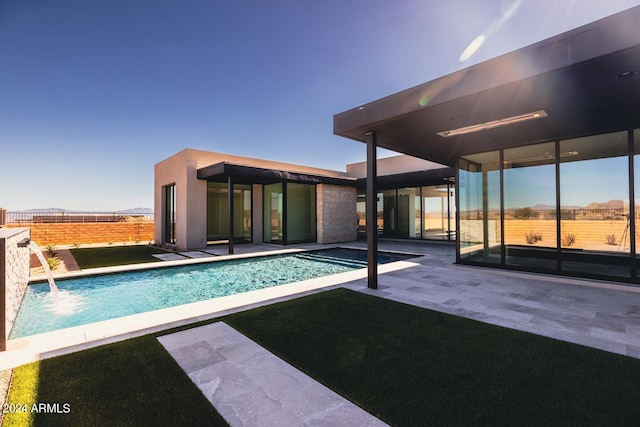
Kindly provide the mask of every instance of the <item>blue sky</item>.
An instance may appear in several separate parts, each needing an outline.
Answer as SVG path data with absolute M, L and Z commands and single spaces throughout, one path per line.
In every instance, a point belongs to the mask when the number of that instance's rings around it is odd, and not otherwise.
M 163 0 L 5 0 L 0 3 L 0 206 L 11 210 L 52 207 L 83 210 L 110 210 L 153 206 L 153 164 L 187 147 L 343 170 L 346 163 L 365 160 L 365 145 L 332 135 L 332 121 L 335 114 L 557 34 L 636 5 L 639 1 L 539 0 L 368 0 L 284 1 Z M 465 49 L 475 40 L 476 51 Z

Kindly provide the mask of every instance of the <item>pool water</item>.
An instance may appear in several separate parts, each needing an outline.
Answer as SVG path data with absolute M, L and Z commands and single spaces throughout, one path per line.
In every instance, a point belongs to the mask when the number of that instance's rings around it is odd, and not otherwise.
M 326 250 L 205 263 L 178 267 L 169 267 L 64 280 L 57 281 L 58 297 L 54 299 L 46 282 L 28 286 L 15 323 L 11 331 L 10 339 L 46 332 L 199 301 L 350 271 L 366 267 L 366 251 L 341 249 Z M 383 263 L 406 259 L 404 255 L 380 253 L 378 262 Z

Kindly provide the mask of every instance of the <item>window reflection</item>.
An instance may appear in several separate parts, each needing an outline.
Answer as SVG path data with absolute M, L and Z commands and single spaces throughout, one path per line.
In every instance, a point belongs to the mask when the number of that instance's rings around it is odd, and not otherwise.
M 223 183 L 207 182 L 207 241 L 211 243 L 228 240 L 228 184 Z M 252 242 L 252 234 L 251 194 L 251 185 L 239 184 L 233 184 L 233 191 L 234 195 L 233 204 L 234 209 L 233 213 L 234 241 Z
M 557 246 L 556 203 L 555 143 L 545 143 L 504 150 L 503 168 L 504 192 L 504 218 L 505 262 L 509 265 L 533 267 L 556 270 L 557 266 L 557 255 L 555 250 Z
M 455 237 L 452 230 L 455 224 L 455 213 L 452 187 L 447 184 L 442 185 L 430 186 L 422 187 L 423 211 L 423 238 L 443 240 L 447 240 Z
M 562 268 L 565 271 L 589 272 L 593 274 L 626 277 L 630 275 L 628 254 L 631 248 L 628 234 L 629 188 L 627 131 L 560 141 L 560 184 L 561 218 Z M 590 254 L 599 256 L 595 258 Z
M 459 231 L 460 247 L 460 258 L 485 263 L 501 263 L 500 204 L 500 155 L 498 151 L 466 156 L 460 159 L 459 166 L 459 187 L 460 191 L 459 204 L 460 227 Z

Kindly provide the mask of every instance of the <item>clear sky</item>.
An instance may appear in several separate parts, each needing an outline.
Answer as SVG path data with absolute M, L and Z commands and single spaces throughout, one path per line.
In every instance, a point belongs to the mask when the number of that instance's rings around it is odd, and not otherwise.
M 636 5 L 639 1 L 609 0 L 333 0 L 318 1 L 280 0 L 1 0 L 0 5 L 0 206 L 10 210 L 54 207 L 82 210 L 116 210 L 137 207 L 153 207 L 153 165 L 187 147 L 343 170 L 346 163 L 365 160 L 365 145 L 332 135 L 333 115 L 467 66 L 522 47 Z

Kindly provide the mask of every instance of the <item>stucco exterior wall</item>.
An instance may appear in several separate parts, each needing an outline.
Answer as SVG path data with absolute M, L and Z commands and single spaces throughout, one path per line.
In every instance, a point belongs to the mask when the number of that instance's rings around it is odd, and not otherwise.
M 172 184 L 176 184 L 176 248 L 180 250 L 205 248 L 207 244 L 207 181 L 197 179 L 197 170 L 210 165 L 222 162 L 227 162 L 247 166 L 335 177 L 347 177 L 347 173 L 324 169 L 220 153 L 191 149 L 187 148 L 154 165 L 154 240 L 159 243 L 165 241 L 163 234 L 163 220 L 164 216 L 163 187 Z M 262 197 L 261 186 L 253 185 L 253 210 L 254 214 L 253 223 L 253 243 L 262 243 Z M 355 195 L 353 201 L 353 217 L 355 217 Z
M 317 204 L 317 241 L 324 244 L 351 241 L 356 240 L 357 236 L 356 188 L 343 186 L 324 184 L 320 184 L 316 186 Z
M 406 155 L 401 155 L 379 159 L 377 161 L 377 176 L 383 176 L 418 171 L 442 168 L 447 166 L 426 160 Z M 367 174 L 365 161 L 346 165 L 347 174 L 351 177 L 358 178 L 365 178 Z
M 6 350 L 6 341 L 16 318 L 25 291 L 29 280 L 29 271 L 30 249 L 25 247 L 19 247 L 18 242 L 30 238 L 30 230 L 27 228 L 14 228 L 10 229 L 0 229 L 0 286 L 1 294 L 2 317 L 0 325 L 0 351 Z

